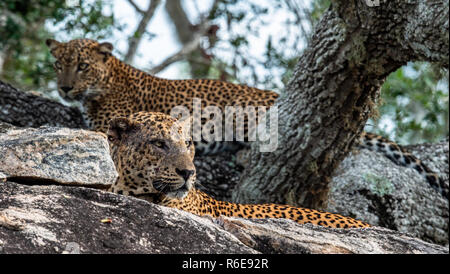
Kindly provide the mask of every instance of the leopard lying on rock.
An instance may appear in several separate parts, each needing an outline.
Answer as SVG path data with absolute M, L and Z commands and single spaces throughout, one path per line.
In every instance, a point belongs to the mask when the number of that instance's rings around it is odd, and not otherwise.
M 175 118 L 162 113 L 139 112 L 127 117 L 114 118 L 111 122 L 107 135 L 110 145 L 111 155 L 119 175 L 116 183 L 112 185 L 109 191 L 120 194 L 133 196 L 157 204 L 187 211 L 197 215 L 226 216 L 261 219 L 266 218 L 280 218 L 291 219 L 301 224 L 308 223 L 322 226 L 338 228 L 356 228 L 371 227 L 368 223 L 341 215 L 309 209 L 277 204 L 238 204 L 215 200 L 199 190 L 195 189 L 196 171 L 193 161 L 195 152 L 193 143 L 189 134 Z

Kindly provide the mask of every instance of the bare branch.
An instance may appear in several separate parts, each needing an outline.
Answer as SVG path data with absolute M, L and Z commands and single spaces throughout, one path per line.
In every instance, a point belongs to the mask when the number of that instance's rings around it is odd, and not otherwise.
M 309 44 L 310 38 L 310 31 L 306 31 L 306 30 L 303 25 L 303 22 L 305 22 L 305 18 L 307 22 L 312 22 L 310 11 L 309 12 L 308 8 L 303 5 L 300 5 L 297 1 L 287 0 L 285 3 L 290 10 L 292 11 L 296 18 L 296 22 L 301 32 L 303 37 L 306 39 L 308 45 Z
M 201 37 L 206 35 L 211 26 L 210 23 L 210 19 L 212 14 L 217 8 L 219 4 L 222 0 L 215 0 L 212 4 L 210 9 L 206 12 L 198 15 L 197 22 L 199 22 L 195 24 L 191 22 L 183 8 L 180 0 L 166 1 L 165 8 L 173 23 L 174 24 L 178 39 L 182 45 L 182 49 L 178 52 L 164 60 L 161 64 L 151 69 L 152 72 L 159 72 L 169 65 L 179 60 L 186 59 L 189 63 L 191 71 L 193 77 L 203 76 L 201 72 L 206 70 L 210 65 L 209 59 L 204 57 L 204 49 L 201 48 L 200 41 Z M 190 62 L 193 56 L 197 58 L 204 58 L 205 62 L 200 63 Z
M 130 39 L 128 51 L 125 57 L 124 61 L 128 63 L 132 62 L 133 59 L 135 55 L 140 42 L 147 26 L 149 22 L 153 16 L 156 9 L 160 3 L 162 1 L 158 0 L 152 0 L 149 4 L 148 8 L 144 13 L 143 11 L 143 16 L 136 30 L 133 35 Z M 131 0 L 129 0 L 131 5 L 132 2 L 135 5 Z
M 176 62 L 184 59 L 193 52 L 197 50 L 199 47 L 201 39 L 208 30 L 209 28 L 209 21 L 205 21 L 200 27 L 198 31 L 194 34 L 191 41 L 183 45 L 182 49 L 174 54 L 170 56 L 163 61 L 158 65 L 148 71 L 152 74 L 156 74 L 163 70 L 170 65 Z
M 189 43 L 192 39 L 193 28 L 193 24 L 189 20 L 187 15 L 183 9 L 182 5 L 180 0 L 173 0 L 171 1 L 166 1 L 165 8 L 175 27 L 175 30 L 177 34 L 177 37 L 182 44 Z
M 128 0 L 129 4 L 133 6 L 137 12 L 141 13 L 142 14 L 146 13 L 135 4 L 133 0 Z

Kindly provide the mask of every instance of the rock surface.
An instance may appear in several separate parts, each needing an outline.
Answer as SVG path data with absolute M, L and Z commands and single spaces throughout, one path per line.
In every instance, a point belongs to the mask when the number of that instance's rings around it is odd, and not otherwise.
M 10 225 L 0 222 L 0 248 L 3 253 L 62 253 L 66 252 L 93 253 L 249 253 L 255 253 L 255 251 L 243 245 L 233 236 L 229 233 L 224 233 L 209 220 L 192 215 L 188 213 L 154 205 L 142 200 L 93 189 L 78 187 L 52 186 L 25 186 L 10 182 L 0 184 L 0 214 Z
M 234 235 L 245 244 L 263 253 L 326 254 L 399 254 L 424 253 L 428 254 L 439 253 L 449 253 L 448 248 L 433 244 L 427 243 L 423 241 L 406 234 L 379 227 L 363 229 L 334 229 L 311 225 L 300 225 L 292 221 L 280 219 L 260 220 L 250 220 L 230 218 L 222 218 L 221 226 L 227 231 Z
M 342 229 L 331 229 L 309 225 L 301 225 L 289 220 L 248 220 L 224 217 L 217 219 L 206 217 L 199 217 L 183 211 L 154 205 L 142 200 L 88 188 L 50 185 L 44 186 L 33 186 L 23 185 L 12 182 L 0 183 L 0 253 L 203 253 L 244 253 L 248 254 L 261 253 L 448 253 L 448 248 L 428 243 L 401 233 L 380 228 L 346 230 Z
M 386 227 L 390 229 L 408 233 L 425 241 L 448 245 L 448 201 L 439 196 L 414 170 L 397 166 L 380 154 L 364 150 L 349 155 L 337 170 L 332 183 L 327 210 L 361 219 L 374 225 Z M 7 124 L 0 124 L 0 184 L 6 181 L 30 185 L 41 185 L 56 184 L 79 185 L 100 188 L 105 188 L 113 182 L 117 175 L 110 157 L 106 140 L 103 135 L 85 130 L 49 127 L 35 128 L 17 128 Z M 218 199 L 229 200 L 231 191 L 243 169 L 236 162 L 236 157 L 231 155 L 216 156 L 197 158 L 195 162 L 198 173 L 198 186 Z M 448 142 L 443 142 L 433 145 L 421 145 L 408 148 L 433 169 L 441 171 L 440 175 L 448 182 Z M 4 204 L 8 196 L 3 195 L 0 202 Z M 75 214 L 86 214 L 84 209 L 75 208 L 84 212 Z M 28 197 L 29 201 L 34 201 L 34 197 Z M 41 214 L 49 214 L 41 209 Z M 15 227 L 14 220 L 10 227 Z M 66 190 L 71 191 L 73 187 Z
M 9 180 L 25 183 L 30 182 L 43 184 L 48 183 L 56 183 L 72 185 L 88 185 L 92 187 L 106 188 L 112 184 L 118 176 L 109 154 L 109 147 L 104 135 L 87 130 L 52 127 L 30 128 L 18 128 L 2 123 L 0 127 L 0 180 L 5 177 Z
M 403 232 L 407 232 L 424 240 L 448 246 L 449 202 L 433 189 L 429 185 L 414 169 L 397 166 L 381 154 L 365 150 L 357 152 L 351 153 L 341 164 L 336 171 L 331 184 L 327 211 L 338 212 L 344 215 L 362 219 L 372 224 Z M 431 145 L 418 145 L 407 148 L 433 170 L 438 171 L 448 186 L 448 155 L 449 149 L 448 140 L 439 143 Z

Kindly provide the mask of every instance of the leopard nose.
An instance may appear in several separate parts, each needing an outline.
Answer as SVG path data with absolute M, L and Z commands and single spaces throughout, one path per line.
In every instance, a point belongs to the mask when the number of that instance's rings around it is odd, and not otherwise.
M 67 93 L 68 92 L 74 88 L 72 87 L 65 86 L 61 87 L 61 89 L 62 90 Z
M 194 174 L 194 170 L 190 170 L 186 169 L 181 170 L 177 168 L 176 168 L 175 172 L 179 175 L 186 181 Z

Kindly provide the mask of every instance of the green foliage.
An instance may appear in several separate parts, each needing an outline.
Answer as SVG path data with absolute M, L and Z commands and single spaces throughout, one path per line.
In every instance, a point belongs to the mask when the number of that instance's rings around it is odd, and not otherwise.
M 114 13 L 108 14 L 104 11 L 108 10 L 112 10 L 113 1 L 95 0 L 78 0 L 79 4 L 74 7 L 69 8 L 64 21 L 58 21 L 57 19 L 53 19 L 54 23 L 60 23 L 60 28 L 58 32 L 63 31 L 73 39 L 75 37 L 86 37 L 100 40 L 111 37 L 113 29 L 120 29 L 123 27 L 114 20 Z
M 388 137 L 400 143 L 436 142 L 448 136 L 449 130 L 448 118 L 449 114 L 448 89 L 448 72 L 442 71 L 438 68 L 427 63 L 416 62 L 401 68 L 396 71 L 389 76 L 382 88 L 381 106 L 379 107 L 380 117 L 374 121 L 369 121 L 369 125 L 373 124 L 375 127 L 368 126 L 368 130 Z
M 322 15 L 330 5 L 331 4 L 330 0 L 315 0 L 317 1 L 313 1 L 312 4 L 310 16 L 310 19 L 314 25 L 316 23 L 318 22 Z
M 32 4 L 28 1 L 6 0 L 0 2 L 1 17 L 0 28 L 1 39 L 0 40 L 0 51 L 4 60 L 1 72 L 2 78 L 13 83 L 21 83 L 21 86 L 27 86 L 40 85 L 44 81 L 43 76 L 51 69 L 46 66 L 37 66 L 36 64 L 48 59 L 48 57 L 39 47 L 43 38 L 49 34 L 42 26 L 47 17 L 62 19 L 64 15 L 60 12 L 64 9 L 64 1 L 46 1 L 42 0 Z
M 71 1 L 74 5 L 67 5 L 68 1 L 64 0 L 36 0 L 32 1 L 2 0 L 0 4 L 0 52 L 3 62 L 0 66 L 0 78 L 23 89 L 37 88 L 43 90 L 47 89 L 49 84 L 55 78 L 51 65 L 51 57 L 44 43 L 47 38 L 55 36 L 53 32 L 63 32 L 69 37 L 87 37 L 102 38 L 110 35 L 114 22 L 114 15 L 104 15 L 103 11 L 110 3 L 101 0 L 83 1 Z M 51 25 L 53 30 L 49 30 Z

